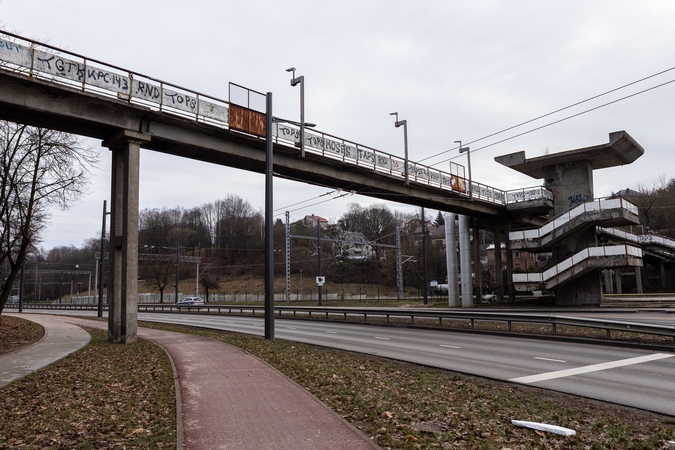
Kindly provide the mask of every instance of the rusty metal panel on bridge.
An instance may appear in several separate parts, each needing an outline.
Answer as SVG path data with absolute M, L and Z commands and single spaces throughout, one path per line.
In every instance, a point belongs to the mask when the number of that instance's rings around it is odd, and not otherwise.
M 239 131 L 241 131 L 263 137 L 266 137 L 266 115 L 260 112 L 239 106 L 235 104 L 230 104 L 229 119 L 230 128 Z

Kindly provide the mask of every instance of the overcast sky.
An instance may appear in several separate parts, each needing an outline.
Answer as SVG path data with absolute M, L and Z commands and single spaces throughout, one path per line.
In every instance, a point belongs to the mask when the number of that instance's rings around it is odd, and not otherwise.
M 232 1 L 118 0 L 113 2 L 88 0 L 0 0 L 0 28 L 131 70 L 227 100 L 229 81 L 263 92 L 273 92 L 275 115 L 299 121 L 299 89 L 289 86 L 291 65 L 305 78 L 305 121 L 316 123 L 319 130 L 403 157 L 403 129 L 394 127 L 393 111 L 408 121 L 409 159 L 417 161 L 456 147 L 454 140 L 472 141 L 675 66 L 675 2 L 671 1 L 402 1 Z M 595 197 L 603 197 L 621 189 L 654 184 L 659 176 L 674 177 L 675 160 L 671 133 L 675 110 L 675 82 L 475 152 L 481 147 L 675 79 L 675 70 L 499 135 L 471 144 L 473 180 L 506 190 L 543 184 L 494 162 L 494 156 L 525 150 L 528 157 L 606 143 L 612 131 L 625 130 L 645 148 L 645 154 L 632 165 L 595 171 Z M 236 193 L 260 210 L 264 205 L 264 176 L 145 151 L 141 153 L 140 208 L 195 207 Z M 99 233 L 103 200 L 110 197 L 110 154 L 101 148 L 101 165 L 94 173 L 89 194 L 67 212 L 54 211 L 50 229 L 44 236 L 43 246 L 76 245 Z M 290 208 L 285 207 L 332 191 L 275 178 L 274 204 L 281 217 L 288 208 L 294 221 L 313 213 L 336 221 L 351 201 L 365 205 L 382 202 L 357 195 L 310 206 L 328 196 Z M 466 156 L 453 151 L 424 162 L 448 172 L 448 158 L 466 166 Z M 389 208 L 411 211 L 411 206 L 389 203 Z M 91 147 L 100 148 L 100 141 L 89 140 Z

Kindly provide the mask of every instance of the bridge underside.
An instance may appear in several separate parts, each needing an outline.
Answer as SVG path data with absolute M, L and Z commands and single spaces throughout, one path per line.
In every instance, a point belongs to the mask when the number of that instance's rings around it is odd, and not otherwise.
M 264 139 L 198 121 L 193 117 L 184 117 L 168 114 L 126 101 L 15 73 L 0 71 L 1 94 L 0 99 L 0 119 L 67 132 L 100 140 L 112 151 L 111 228 L 111 282 L 109 286 L 109 340 L 116 342 L 135 343 L 136 331 L 139 159 L 141 148 L 206 162 L 265 174 L 266 158 L 266 143 Z M 380 199 L 472 216 L 478 227 L 492 229 L 496 222 L 509 222 L 515 217 L 528 224 L 537 223 L 526 211 L 508 212 L 504 205 L 479 201 L 470 201 L 466 195 L 412 182 L 408 185 L 377 172 L 371 167 L 363 167 L 309 153 L 299 159 L 299 151 L 293 147 L 274 145 L 274 175 L 292 180 L 349 191 Z
M 210 163 L 261 173 L 265 171 L 265 140 L 260 138 L 156 111 L 126 102 L 62 86 L 58 86 L 17 74 L 2 72 L 0 82 L 5 87 L 0 104 L 0 119 L 58 130 L 98 139 L 105 140 L 124 130 L 148 134 L 151 139 L 142 144 L 142 148 Z M 274 171 L 276 176 L 327 187 L 337 188 L 380 199 L 472 216 L 491 227 L 495 218 L 507 218 L 507 211 L 503 205 L 472 201 L 464 196 L 432 187 L 412 183 L 407 186 L 368 169 L 307 153 L 303 160 L 298 157 L 299 151 L 285 146 L 275 146 Z M 526 211 L 512 213 L 529 222 Z

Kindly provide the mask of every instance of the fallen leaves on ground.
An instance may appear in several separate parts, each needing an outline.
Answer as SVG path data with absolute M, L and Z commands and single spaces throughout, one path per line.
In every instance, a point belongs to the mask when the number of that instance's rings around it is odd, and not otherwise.
M 435 448 L 482 449 L 600 449 L 611 448 L 640 449 L 666 449 L 675 434 L 675 419 L 577 397 L 534 388 L 487 380 L 380 358 L 282 341 L 269 341 L 256 337 L 209 330 L 190 330 L 195 333 L 235 345 L 265 360 L 305 388 L 370 437 L 384 449 L 431 449 Z M 509 423 L 513 419 L 536 421 L 567 427 L 577 431 L 577 436 L 567 437 L 518 428 Z M 191 329 L 164 325 L 148 326 L 185 332 Z
M 29 345 L 40 340 L 44 335 L 44 328 L 40 325 L 24 319 L 10 316 L 3 316 L 0 316 L 0 355 L 15 351 L 21 348 Z
M 166 354 L 155 345 L 144 341 L 131 345 L 111 344 L 107 342 L 107 332 L 88 330 L 93 336 L 89 345 L 46 368 L 14 382 L 0 390 L 0 447 L 14 449 L 70 449 L 74 448 L 121 449 L 175 447 L 175 395 L 172 369 Z

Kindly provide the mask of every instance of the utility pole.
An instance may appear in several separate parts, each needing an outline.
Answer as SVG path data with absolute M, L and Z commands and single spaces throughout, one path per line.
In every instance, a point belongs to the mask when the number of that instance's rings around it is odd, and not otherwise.
M 286 301 L 290 303 L 290 250 L 291 246 L 290 235 L 290 215 L 289 211 L 285 211 L 286 227 L 286 237 L 285 241 L 286 245 L 285 247 L 286 253 Z
M 177 240 L 176 245 L 176 263 L 175 284 L 175 302 L 179 302 L 178 295 L 179 291 L 178 293 L 179 287 L 178 289 L 179 277 L 179 244 Z
M 423 304 L 426 305 L 428 304 L 428 299 L 427 276 L 427 268 L 426 245 L 426 230 L 425 215 L 425 211 L 424 207 L 421 208 L 422 222 L 422 248 L 423 270 Z
M 102 319 L 103 315 L 103 298 L 104 272 L 105 239 L 106 231 L 106 217 L 108 213 L 107 210 L 107 202 L 108 201 L 104 200 L 103 205 L 102 228 L 101 237 L 100 266 L 100 280 L 98 302 L 97 317 Z
M 317 257 L 318 265 L 318 271 L 317 276 L 320 277 L 321 275 L 321 246 L 320 221 L 317 217 L 317 251 L 318 259 Z M 318 286 L 318 306 L 322 306 L 322 286 L 320 283 Z
M 19 299 L 19 313 L 22 313 L 23 311 L 24 288 L 24 283 L 25 261 L 21 266 L 20 278 Z
M 400 226 L 396 225 L 396 253 L 397 275 L 397 288 L 398 298 L 400 301 L 403 297 L 403 283 L 402 262 L 401 247 Z
M 274 120 L 273 115 L 273 96 L 272 92 L 267 92 L 266 97 L 266 145 L 265 168 L 265 268 L 265 288 L 264 335 L 266 340 L 275 340 L 274 314 L 274 275 L 273 204 L 273 153 L 272 130 Z

